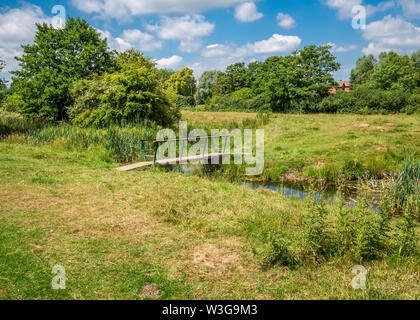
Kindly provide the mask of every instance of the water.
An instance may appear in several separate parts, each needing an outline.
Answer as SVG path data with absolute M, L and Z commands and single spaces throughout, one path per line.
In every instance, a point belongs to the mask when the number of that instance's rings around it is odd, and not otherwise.
M 285 197 L 296 200 L 305 200 L 308 196 L 306 189 L 307 184 L 303 183 L 281 182 L 276 182 L 264 183 L 244 180 L 240 184 L 254 190 L 265 189 L 277 192 L 283 194 Z M 314 197 L 318 200 L 322 197 L 327 203 L 335 203 L 337 200 L 337 189 L 335 185 L 331 184 L 326 187 L 322 192 L 316 192 Z M 356 184 L 350 184 L 345 188 L 346 206 L 349 207 L 353 207 L 357 205 L 357 201 Z M 200 170 L 200 167 L 183 165 L 181 166 L 174 166 L 171 171 L 189 174 L 194 174 L 194 171 Z M 369 196 L 373 210 L 379 210 L 378 204 L 380 199 L 378 194 L 372 192 Z

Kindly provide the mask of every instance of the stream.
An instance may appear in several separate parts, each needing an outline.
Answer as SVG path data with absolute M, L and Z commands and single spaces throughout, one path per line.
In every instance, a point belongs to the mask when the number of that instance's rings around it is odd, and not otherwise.
M 268 183 L 254 181 L 242 180 L 240 184 L 254 190 L 265 189 L 277 192 L 283 194 L 285 197 L 296 200 L 305 200 L 308 196 L 305 183 L 281 182 L 266 182 Z M 337 187 L 333 184 L 329 184 L 322 193 L 319 192 L 315 193 L 315 198 L 318 199 L 322 196 L 328 203 L 335 203 L 337 200 Z M 346 207 L 353 207 L 357 205 L 357 200 L 356 186 L 354 183 L 349 185 L 345 188 L 346 200 Z M 187 166 L 173 166 L 171 171 L 187 174 L 194 174 L 194 170 L 199 170 L 192 166 Z M 380 198 L 377 193 L 372 192 L 369 196 L 374 211 L 379 209 L 378 205 Z

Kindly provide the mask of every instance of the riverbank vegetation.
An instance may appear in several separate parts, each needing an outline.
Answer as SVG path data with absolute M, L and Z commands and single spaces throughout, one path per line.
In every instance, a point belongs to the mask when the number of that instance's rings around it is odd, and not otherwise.
M 289 200 L 280 194 L 264 190 L 256 191 L 219 179 L 209 179 L 158 170 L 117 172 L 114 164 L 62 146 L 37 146 L 10 140 L 0 142 L 0 222 L 0 296 L 5 299 L 299 299 L 419 299 L 419 263 L 418 246 L 412 247 L 420 233 L 418 226 L 410 217 L 406 223 L 397 215 L 385 220 L 383 213 L 370 211 L 366 202 L 360 201 L 357 208 L 333 207 L 322 202 Z M 58 264 L 66 268 L 66 290 L 50 290 L 52 267 Z M 367 270 L 367 290 L 354 290 L 351 285 L 353 277 L 352 267 L 361 263 Z M 144 293 L 144 286 L 155 286 L 156 290 Z M 332 255 L 335 248 L 341 249 Z

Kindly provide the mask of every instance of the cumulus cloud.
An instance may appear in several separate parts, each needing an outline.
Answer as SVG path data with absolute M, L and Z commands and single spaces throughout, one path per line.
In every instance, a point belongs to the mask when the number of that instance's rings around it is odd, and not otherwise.
M 156 40 L 151 34 L 141 31 L 137 29 L 128 29 L 123 31 L 119 37 L 114 38 L 109 31 L 105 31 L 97 29 L 103 39 L 106 38 L 110 47 L 118 51 L 124 51 L 132 48 L 143 52 L 152 51 L 162 48 L 162 41 Z
M 338 15 L 340 19 L 347 19 L 351 17 L 352 17 L 352 8 L 357 5 L 361 5 L 363 1 L 364 0 L 327 0 L 326 2 L 327 6 L 338 11 Z
M 342 53 L 351 51 L 357 49 L 358 47 L 357 45 L 339 46 L 338 47 L 335 43 L 331 43 L 331 42 L 327 44 L 331 46 L 331 50 L 329 51 L 333 52 Z
M 95 13 L 104 18 L 124 18 L 141 15 L 150 14 L 175 14 L 197 13 L 215 9 L 232 7 L 241 3 L 246 2 L 246 0 L 219 0 L 205 1 L 183 0 L 98 0 L 72 0 L 72 4 L 81 11 L 88 13 Z
M 400 17 L 392 17 L 391 15 L 387 15 L 381 20 L 375 21 L 367 25 L 363 32 L 363 38 L 372 42 L 373 42 L 375 47 L 390 48 L 420 48 L 420 28 L 407 21 Z
M 372 42 L 368 44 L 368 47 L 362 49 L 362 52 L 366 55 L 372 54 L 377 56 L 378 55 L 382 52 L 396 51 L 395 49 L 382 47 L 382 46 Z
M 243 58 L 255 55 L 280 53 L 294 51 L 301 43 L 301 39 L 297 36 L 289 36 L 274 34 L 269 39 L 253 42 L 255 43 L 249 43 L 243 46 L 237 46 L 234 44 L 228 44 L 224 45 L 220 44 L 213 44 L 206 47 L 202 52 L 202 56 L 209 58 L 228 56 L 235 58 Z
M 195 71 L 196 76 L 199 76 L 203 71 L 212 69 L 219 70 L 224 70 L 229 65 L 241 61 L 248 63 L 274 54 L 289 53 L 299 47 L 301 43 L 301 39 L 296 36 L 287 36 L 275 34 L 267 40 L 258 41 L 239 46 L 234 43 L 219 44 L 217 43 L 209 45 L 202 50 L 200 60 L 190 64 L 189 67 Z
M 420 1 L 418 0 L 399 0 L 399 4 L 402 6 L 403 12 L 405 16 L 411 18 L 415 18 L 420 16 Z
M 296 26 L 296 22 L 294 18 L 291 15 L 282 13 L 278 13 L 277 17 L 278 23 L 279 26 L 285 29 L 290 29 Z
M 159 24 L 155 25 L 146 25 L 148 30 L 157 34 L 159 38 L 166 40 L 180 40 L 179 50 L 186 52 L 194 52 L 201 48 L 201 38 L 205 36 L 209 35 L 213 32 L 215 25 L 206 21 L 204 16 L 196 14 L 192 15 L 187 15 L 180 17 L 171 17 L 163 16 Z
M 351 18 L 355 15 L 352 12 L 353 7 L 359 5 L 364 5 L 366 9 L 367 16 L 370 16 L 378 12 L 382 12 L 396 6 L 394 0 L 383 2 L 381 2 L 375 6 L 370 4 L 366 5 L 363 4 L 363 0 L 327 0 L 326 5 L 332 9 L 337 10 L 339 18 L 343 20 Z
M 336 48 L 336 52 L 340 53 L 352 51 L 358 48 L 358 46 L 356 45 L 350 45 L 348 46 L 340 46 Z
M 274 53 L 291 51 L 297 48 L 301 44 L 301 39 L 297 36 L 288 36 L 276 34 L 272 34 L 274 35 L 268 39 L 256 42 L 250 46 L 255 53 Z
M 252 22 L 261 19 L 263 16 L 263 14 L 259 12 L 258 11 L 256 6 L 255 3 L 251 2 L 247 2 L 237 6 L 235 9 L 235 15 L 234 13 L 235 18 L 241 22 Z
M 19 8 L 10 9 L 0 14 L 0 56 L 6 63 L 5 72 L 13 70 L 17 68 L 17 61 L 13 58 L 16 56 L 20 56 L 23 51 L 21 47 L 22 44 L 31 44 L 33 41 L 36 29 L 36 23 L 51 23 L 51 19 L 46 16 L 40 7 L 29 4 Z
M 183 58 L 179 56 L 175 55 L 172 56 L 168 58 L 164 58 L 154 61 L 157 63 L 157 67 L 159 68 L 174 69 L 178 68 L 181 63 L 183 62 Z

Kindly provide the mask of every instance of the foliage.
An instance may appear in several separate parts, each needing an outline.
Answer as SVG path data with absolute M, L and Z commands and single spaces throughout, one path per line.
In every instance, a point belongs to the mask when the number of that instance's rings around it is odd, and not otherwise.
M 293 111 L 304 112 L 315 110 L 315 105 L 320 102 L 322 98 L 328 95 L 328 90 L 334 83 L 332 72 L 338 70 L 340 65 L 336 61 L 330 51 L 330 46 L 308 46 L 290 56 L 282 57 L 271 57 L 259 66 L 260 70 L 254 85 L 262 92 L 267 104 L 269 104 L 274 112 L 288 112 Z
M 376 88 L 371 84 L 363 84 L 365 85 L 360 85 L 350 92 L 345 92 L 341 90 L 337 90 L 337 94 L 328 96 L 317 107 L 317 111 L 331 113 L 359 113 L 363 114 L 386 113 L 397 113 L 402 111 L 407 104 L 407 94 L 400 90 L 384 90 Z
M 375 69 L 373 76 L 377 87 L 384 90 L 398 89 L 406 91 L 414 90 L 413 89 L 420 84 L 420 69 L 416 67 L 416 63 L 410 59 L 408 55 L 399 55 L 393 51 L 388 53 L 382 53 L 379 60 L 378 65 Z
M 385 179 L 381 182 L 382 194 L 382 200 L 381 207 L 388 212 L 395 214 L 401 214 L 408 207 L 417 213 L 417 219 L 420 219 L 420 161 L 415 161 L 411 159 L 405 159 L 401 172 L 391 172 L 385 176 Z
M 67 119 L 67 109 L 73 102 L 70 91 L 74 81 L 88 77 L 95 73 L 100 74 L 106 71 L 113 70 L 113 55 L 108 51 L 107 42 L 101 39 L 98 32 L 85 21 L 78 18 L 69 18 L 63 29 L 56 29 L 52 25 L 42 24 L 37 24 L 37 29 L 33 45 L 23 45 L 24 52 L 22 58 L 17 58 L 21 69 L 13 72 L 14 76 L 13 80 L 17 93 L 22 97 L 24 104 L 20 111 L 25 116 L 31 118 L 44 118 L 50 120 L 60 120 Z
M 372 54 L 369 54 L 369 55 L 358 58 L 355 68 L 351 70 L 351 74 L 350 78 L 352 87 L 353 89 L 359 85 L 367 83 L 371 81 L 376 62 L 378 61 L 375 58 Z
M 11 93 L 6 96 L 3 101 L 1 105 L 1 109 L 7 112 L 14 112 L 19 113 L 23 106 L 24 106 L 24 102 L 22 98 L 19 94 L 15 93 Z
M 188 103 L 188 105 L 194 105 L 194 96 L 197 90 L 195 82 L 196 82 L 193 74 L 193 70 L 186 67 L 172 74 L 168 80 L 164 84 L 165 88 L 170 101 L 179 105 L 180 104 Z M 178 96 L 186 97 L 186 99 L 178 99 Z
M 157 72 L 157 76 L 160 82 L 162 83 L 163 89 L 167 89 L 164 85 L 167 80 L 175 73 L 175 71 L 168 69 L 158 69 Z
M 198 88 L 198 103 L 201 104 L 208 103 L 211 98 L 212 98 L 213 94 L 213 87 L 215 84 L 219 76 L 223 74 L 221 71 L 213 70 L 209 70 L 211 71 L 206 71 L 200 76 Z
M 132 49 L 118 55 L 117 60 L 118 71 L 111 73 L 105 73 L 100 76 L 94 76 L 91 80 L 82 79 L 75 84 L 72 93 L 75 103 L 69 110 L 69 116 L 73 123 L 83 126 L 93 125 L 98 127 L 107 126 L 112 124 L 133 123 L 143 119 L 148 119 L 162 125 L 169 125 L 179 118 L 179 111 L 171 105 L 161 88 L 158 79 L 154 63 Z
M 252 84 L 252 79 L 250 71 L 243 62 L 239 62 L 231 65 L 227 67 L 225 73 L 218 73 L 217 80 L 213 87 L 213 95 L 226 95 L 238 90 L 245 88 L 250 88 Z

